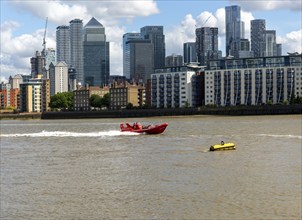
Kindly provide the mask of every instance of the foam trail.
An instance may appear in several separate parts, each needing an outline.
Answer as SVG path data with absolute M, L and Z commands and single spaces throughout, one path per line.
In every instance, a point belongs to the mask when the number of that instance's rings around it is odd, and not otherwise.
M 255 134 L 255 136 L 269 137 L 284 138 L 295 138 L 302 139 L 302 136 L 296 135 L 289 135 L 291 134 L 286 135 L 270 134 Z
M 94 132 L 84 133 L 73 132 L 61 131 L 44 131 L 37 133 L 28 133 L 10 134 L 1 134 L 1 137 L 107 137 L 120 136 L 139 135 L 138 133 L 128 132 L 123 132 L 115 130 L 111 130 L 113 131 Z

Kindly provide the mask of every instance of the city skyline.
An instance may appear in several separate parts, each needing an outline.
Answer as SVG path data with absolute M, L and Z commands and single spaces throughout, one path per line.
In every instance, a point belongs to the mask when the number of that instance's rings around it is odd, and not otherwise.
M 232 0 L 232 1 L 121 1 L 94 1 L 82 2 L 68 1 L 1 1 L 1 81 L 8 79 L 10 75 L 21 74 L 30 74 L 30 57 L 33 57 L 36 50 L 41 51 L 46 17 L 48 17 L 48 24 L 46 38 L 47 48 L 56 48 L 55 38 L 56 28 L 61 25 L 66 25 L 75 18 L 83 19 L 84 26 L 93 16 L 104 25 L 110 44 L 110 63 L 111 75 L 119 75 L 123 74 L 122 53 L 122 36 L 128 32 L 138 32 L 142 27 L 152 25 L 160 25 L 164 27 L 166 50 L 166 57 L 173 53 L 182 55 L 182 47 L 185 42 L 195 41 L 195 29 L 204 26 L 219 28 L 219 48 L 225 57 L 225 34 L 224 7 L 238 4 L 241 8 L 241 18 L 245 23 L 245 32 L 246 38 L 250 39 L 250 20 L 257 19 L 266 19 L 267 29 L 276 30 L 277 42 L 283 45 L 283 54 L 290 52 L 301 52 L 302 31 L 301 24 L 301 1 L 271 1 L 261 2 Z

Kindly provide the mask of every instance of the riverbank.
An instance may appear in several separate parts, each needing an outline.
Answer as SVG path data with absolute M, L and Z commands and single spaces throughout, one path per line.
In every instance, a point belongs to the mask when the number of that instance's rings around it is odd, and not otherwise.
M 25 119 L 23 120 L 30 119 L 41 119 L 42 113 L 4 113 L 0 114 L 0 120 L 4 120 L 17 119 Z
M 92 111 L 86 112 L 55 112 L 33 113 L 4 114 L 0 114 L 0 120 L 3 119 L 70 119 L 93 118 L 127 118 L 146 117 L 169 116 L 196 115 L 226 115 L 233 116 L 256 115 L 273 115 L 296 114 L 302 114 L 302 105 L 265 105 L 261 106 L 243 106 L 221 107 L 211 108 L 207 107 L 191 108 L 163 109 L 135 109 L 113 110 Z

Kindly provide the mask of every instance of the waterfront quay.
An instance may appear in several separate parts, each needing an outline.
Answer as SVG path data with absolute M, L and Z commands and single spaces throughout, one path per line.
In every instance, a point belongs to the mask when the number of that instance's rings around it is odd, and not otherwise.
M 112 110 L 90 111 L 79 112 L 71 111 L 48 112 L 38 113 L 34 113 L 4 114 L 0 114 L 0 119 L 69 119 L 92 118 L 125 118 L 167 116 L 197 115 L 226 115 L 233 116 L 256 115 L 271 115 L 294 114 L 302 114 L 302 107 L 301 103 L 296 105 L 274 105 L 252 106 L 219 107 L 213 108 L 206 107 L 192 108 L 179 108 L 157 109 L 134 109 Z

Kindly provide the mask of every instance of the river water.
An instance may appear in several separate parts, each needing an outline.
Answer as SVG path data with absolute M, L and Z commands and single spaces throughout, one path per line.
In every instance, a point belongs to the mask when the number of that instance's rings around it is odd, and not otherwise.
M 166 122 L 170 123 L 164 133 L 159 135 L 141 135 L 119 132 L 120 119 L 44 120 L 1 120 L 1 219 L 8 219 L 301 219 L 301 150 L 302 134 L 301 115 L 286 115 L 284 116 L 242 116 L 236 117 L 214 116 L 164 117 L 129 119 L 121 119 L 130 122 L 157 123 Z M 222 142 L 234 142 L 238 149 L 230 151 L 208 152 L 210 145 Z

